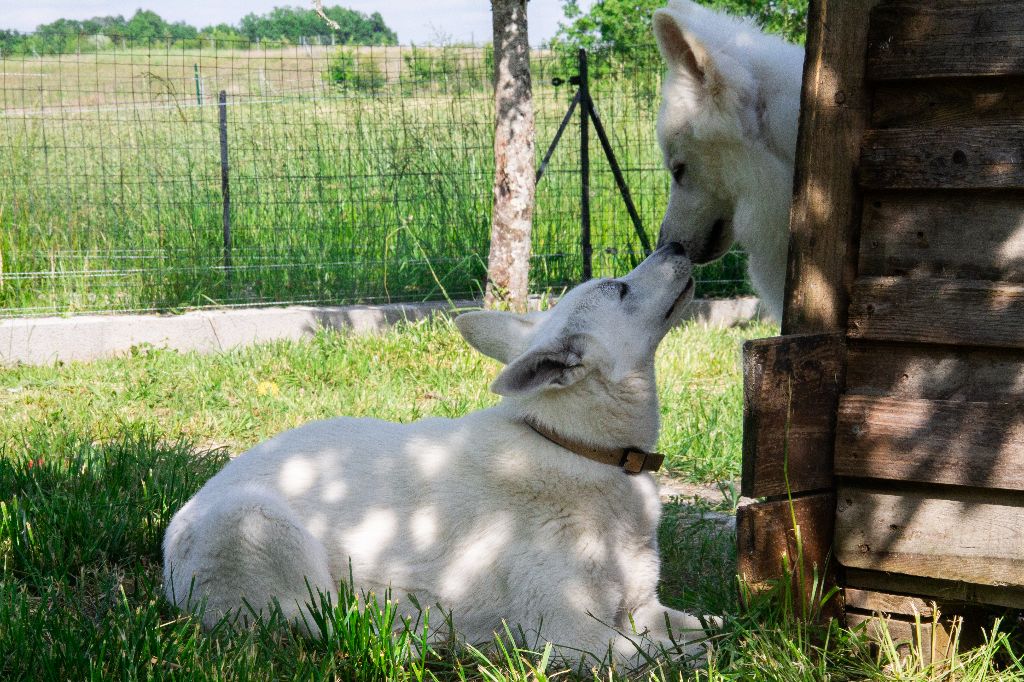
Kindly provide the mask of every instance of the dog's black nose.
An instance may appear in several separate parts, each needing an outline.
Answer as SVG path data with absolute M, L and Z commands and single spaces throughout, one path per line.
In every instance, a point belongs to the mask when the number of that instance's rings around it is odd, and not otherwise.
M 686 252 L 682 244 L 678 242 L 672 241 L 664 244 L 663 248 L 666 248 L 672 255 L 685 256 Z

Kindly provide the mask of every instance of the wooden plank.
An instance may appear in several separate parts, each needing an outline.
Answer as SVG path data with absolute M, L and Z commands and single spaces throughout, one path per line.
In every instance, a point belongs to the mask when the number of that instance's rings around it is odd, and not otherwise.
M 846 623 L 849 628 L 863 627 L 868 638 L 876 642 L 884 642 L 891 639 L 901 657 L 909 656 L 913 647 L 926 664 L 948 658 L 953 651 L 952 638 L 952 627 L 949 621 L 922 618 L 921 622 L 891 617 L 880 618 L 872 614 L 849 611 L 846 615 Z
M 881 3 L 872 11 L 867 54 L 868 74 L 870 79 L 883 80 L 960 76 L 992 76 L 1024 73 L 1024 6 L 1013 0 L 931 0 L 926 3 L 915 0 L 891 0 Z
M 909 594 L 921 595 L 937 600 L 943 610 L 950 610 L 950 605 L 983 604 L 1020 609 L 1024 607 L 1024 589 L 1015 589 L 1004 586 L 977 585 L 969 583 L 849 568 L 845 572 L 847 602 L 850 603 L 850 587 L 859 588 L 864 591 L 883 590 Z M 901 612 L 894 608 L 893 612 Z M 921 601 L 929 602 L 928 598 Z
M 755 592 L 764 590 L 783 575 L 783 561 L 787 560 L 792 569 L 795 586 L 805 595 L 810 594 L 815 575 L 822 576 L 827 589 L 835 584 L 835 562 L 830 560 L 835 512 L 835 496 L 831 493 L 821 493 L 780 501 L 755 503 L 739 507 L 737 514 L 737 570 L 742 579 Z M 795 540 L 794 517 L 802 540 L 803 571 L 797 569 L 798 549 Z M 839 603 L 831 603 L 828 611 L 833 612 L 838 609 Z M 801 572 L 803 576 L 802 588 L 799 584 Z
M 843 566 L 996 586 L 1024 587 L 1024 497 L 1017 493 L 940 488 L 891 490 L 843 485 L 837 491 L 835 547 L 837 559 Z
M 1024 491 L 1024 406 L 1019 401 L 1003 402 L 938 401 L 914 399 L 847 395 L 840 402 L 836 433 L 835 464 L 836 474 L 842 476 L 909 481 Z
M 850 309 L 848 334 L 851 338 L 1011 348 L 1024 348 L 1024 285 L 966 280 L 915 279 L 887 277 L 859 278 L 855 285 Z
M 863 187 L 877 189 L 1024 189 L 1024 124 L 1006 124 L 957 128 L 952 127 L 881 129 L 867 131 L 864 137 L 861 159 L 860 180 Z
M 869 10 L 878 0 L 818 0 L 810 4 L 790 229 L 791 233 L 782 334 L 837 332 L 845 329 L 850 288 L 856 273 L 858 232 L 860 221 L 860 190 L 856 181 L 862 139 L 868 115 L 868 96 L 863 82 Z
M 936 604 L 934 600 L 928 600 L 918 597 L 868 590 L 848 586 L 844 588 L 845 602 L 847 609 L 853 609 L 886 615 L 919 615 L 923 617 L 931 617 L 936 611 Z
M 985 642 L 985 633 L 991 631 L 995 616 L 992 611 L 970 604 L 935 604 L 930 601 L 902 595 L 864 591 L 848 588 L 845 591 L 849 611 L 845 614 L 847 627 L 863 626 L 869 638 L 881 644 L 890 639 L 901 655 L 907 656 L 913 647 L 925 663 L 934 663 L 949 658 L 957 646 L 961 651 L 979 646 Z M 862 608 L 861 602 L 873 608 Z M 906 608 L 906 613 L 896 610 Z
M 779 337 L 749 341 L 743 346 L 744 390 L 743 461 L 742 494 L 748 497 L 769 497 L 832 487 L 832 454 L 835 435 L 835 411 L 842 386 L 843 338 L 841 333 Z
M 871 395 L 932 400 L 1000 401 L 1024 399 L 1024 351 L 915 345 L 898 343 L 850 342 L 847 354 L 846 393 L 856 395 Z
M 859 276 L 894 276 L 987 279 L 1021 283 L 1024 279 L 1024 193 L 1014 192 L 970 193 L 944 193 L 939 197 L 933 192 L 885 193 L 867 195 L 864 201 L 859 263 Z
M 871 128 L 884 128 L 953 126 L 975 126 L 981 124 L 1019 123 L 1024 117 L 1024 78 L 955 79 L 888 83 L 878 84 L 874 89 L 870 122 Z

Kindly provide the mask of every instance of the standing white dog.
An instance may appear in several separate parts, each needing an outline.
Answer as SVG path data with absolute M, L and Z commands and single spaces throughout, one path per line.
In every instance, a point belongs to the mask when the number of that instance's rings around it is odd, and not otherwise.
M 660 564 L 656 536 L 661 509 L 656 484 L 647 471 L 660 465 L 660 456 L 648 453 L 657 440 L 659 417 L 654 369 L 654 351 L 692 296 L 691 264 L 678 243 L 661 247 L 630 274 L 618 280 L 592 280 L 572 290 L 550 311 L 526 315 L 476 311 L 459 316 L 455 323 L 470 345 L 507 365 L 491 387 L 506 398 L 497 406 L 455 420 L 432 418 L 405 425 L 354 417 L 319 421 L 276 436 L 241 455 L 211 479 L 171 520 L 164 542 L 166 595 L 184 609 L 206 600 L 204 623 L 208 628 L 226 614 L 246 613 L 246 603 L 259 612 L 277 601 L 284 616 L 309 630 L 309 588 L 336 597 L 339 584 L 351 576 L 356 590 L 382 595 L 387 589 L 408 614 L 414 604 L 439 604 L 451 614 L 459 635 L 471 642 L 490 640 L 505 621 L 526 635 L 527 642 L 550 641 L 569 659 L 612 651 L 619 663 L 628 663 L 642 646 L 671 646 L 703 635 L 696 617 L 661 606 L 656 595 Z
M 803 49 L 774 36 L 764 35 L 753 22 L 716 13 L 688 0 L 671 0 L 666 8 L 656 11 L 653 18 L 654 35 L 668 66 L 658 124 L 658 136 L 666 166 L 673 176 L 669 203 L 661 227 L 659 242 L 681 241 L 695 263 L 706 263 L 723 256 L 736 240 L 748 251 L 750 280 L 773 318 L 781 320 L 789 236 L 788 230 L 802 79 Z

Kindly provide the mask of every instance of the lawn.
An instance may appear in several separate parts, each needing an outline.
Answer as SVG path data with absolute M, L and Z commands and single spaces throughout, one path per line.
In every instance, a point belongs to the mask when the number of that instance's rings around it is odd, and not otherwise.
M 207 356 L 138 348 L 130 357 L 57 367 L 12 367 L 0 376 L 0 679 L 150 679 L 530 680 L 567 679 L 538 653 L 518 650 L 507 642 L 483 651 L 430 650 L 419 656 L 416 633 L 387 635 L 390 613 L 348 600 L 326 615 L 334 621 L 333 635 L 322 641 L 299 640 L 286 629 L 270 625 L 249 631 L 201 633 L 194 619 L 175 612 L 160 595 L 161 535 L 171 515 L 227 458 L 276 432 L 318 417 L 338 414 L 367 415 L 405 421 L 427 416 L 454 416 L 495 403 L 486 387 L 498 364 L 469 350 L 448 320 L 405 325 L 376 338 L 322 332 L 310 341 L 276 343 Z M 696 672 L 658 661 L 636 676 L 659 680 L 693 676 L 710 680 L 866 680 L 1024 679 L 1024 666 L 1013 658 L 1005 635 L 994 636 L 989 646 L 961 657 L 951 669 L 930 669 L 886 651 L 873 652 L 859 635 L 797 622 L 784 590 L 757 598 L 744 613 L 738 607 L 732 531 L 709 513 L 711 504 L 677 499 L 668 503 L 660 535 L 663 558 L 662 600 L 675 607 L 727 615 L 709 666 Z M 694 482 L 734 481 L 739 472 L 741 409 L 739 346 L 744 339 L 774 334 L 770 326 L 760 324 L 714 332 L 688 324 L 669 334 L 657 357 L 664 425 L 659 448 L 667 454 L 670 475 Z M 580 672 L 587 679 L 620 679 L 603 673 Z
M 211 305 L 299 302 L 374 302 L 477 297 L 484 282 L 493 197 L 494 100 L 484 48 L 359 48 L 338 84 L 329 77 L 341 48 L 262 45 L 186 49 L 156 42 L 92 53 L 0 58 L 0 286 L 0 316 L 91 311 L 172 310 Z M 660 67 L 640 71 L 621 66 L 593 82 L 593 95 L 650 241 L 655 240 L 670 185 L 655 138 Z M 533 222 L 531 284 L 536 291 L 581 280 L 579 133 L 574 119 L 539 185 Z M 596 140 L 592 139 L 590 192 L 595 274 L 622 275 L 642 259 L 642 248 Z M 536 50 L 532 57 L 538 164 L 572 99 L 573 87 L 552 82 L 573 75 L 548 52 Z M 701 269 L 697 295 L 730 295 L 746 290 L 743 256 L 736 254 Z M 218 91 L 227 92 L 226 129 L 231 225 L 231 271 L 225 269 Z

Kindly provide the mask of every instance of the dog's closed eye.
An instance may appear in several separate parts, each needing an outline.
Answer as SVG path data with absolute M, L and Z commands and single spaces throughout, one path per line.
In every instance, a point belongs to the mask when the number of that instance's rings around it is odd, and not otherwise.
M 673 179 L 677 184 L 681 184 L 686 171 L 686 163 L 681 163 L 676 165 L 672 168 L 671 172 Z

